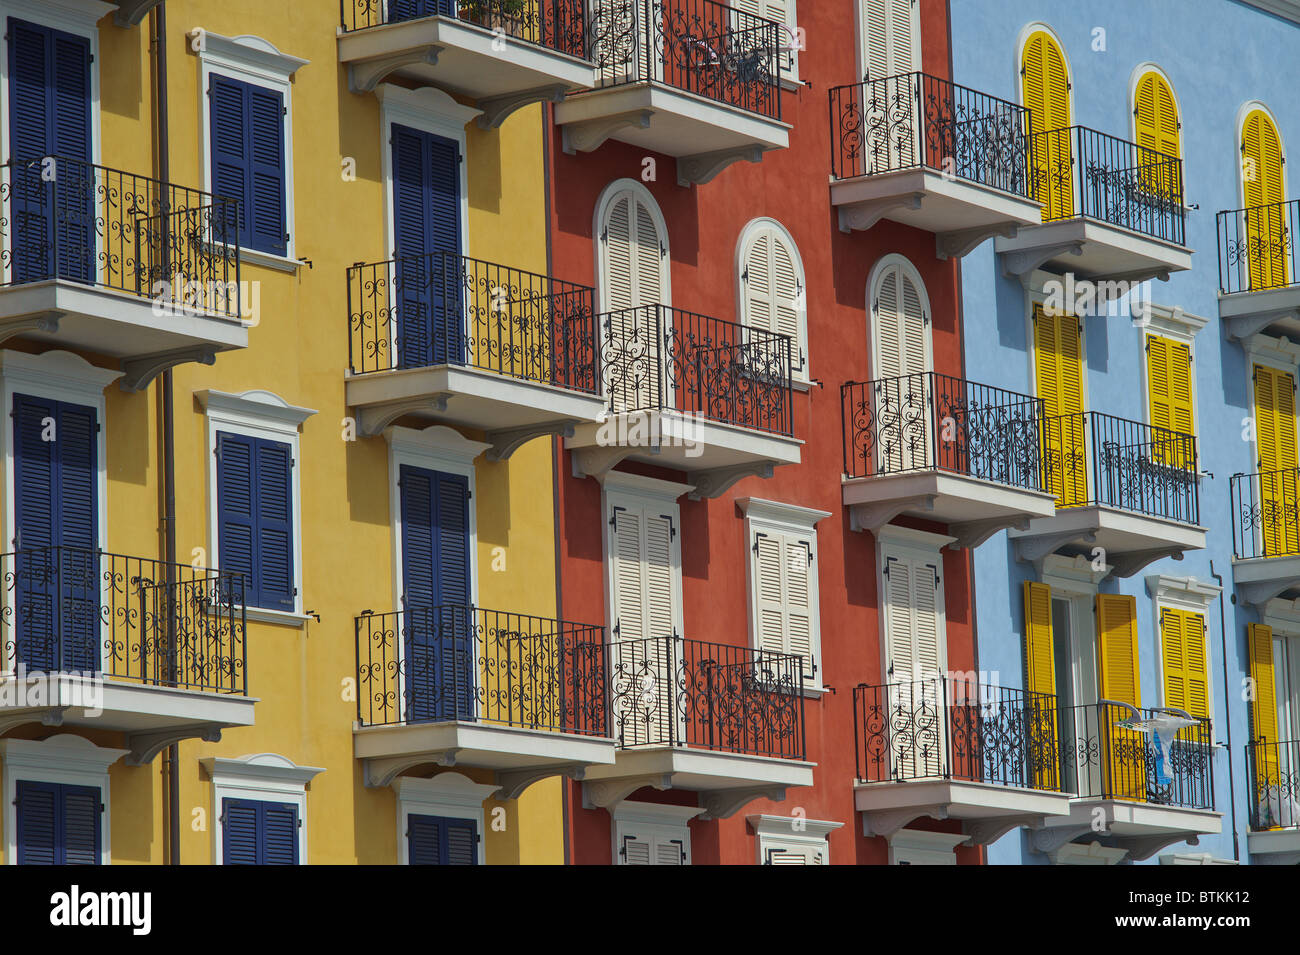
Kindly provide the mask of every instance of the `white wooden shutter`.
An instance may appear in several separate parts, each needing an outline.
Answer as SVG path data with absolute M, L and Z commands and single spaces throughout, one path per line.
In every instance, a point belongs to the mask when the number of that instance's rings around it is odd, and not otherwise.
M 648 206 L 638 198 L 633 197 L 635 213 L 635 305 L 642 306 L 666 303 L 667 294 L 665 240 L 660 234 L 656 220 Z
M 634 276 L 633 224 L 636 199 L 630 194 L 622 194 L 614 199 L 610 204 L 603 230 L 603 240 L 605 244 L 605 273 L 602 277 L 606 309 L 612 311 L 634 307 L 637 303 Z
M 674 549 L 675 523 L 673 514 L 656 514 L 651 507 L 643 514 L 646 531 L 645 545 L 646 599 L 646 635 L 652 637 L 670 637 L 676 633 L 676 599 Z
M 757 632 L 759 649 L 772 652 L 786 652 L 785 615 L 785 594 L 782 576 L 782 562 L 783 542 L 781 536 L 763 532 L 756 532 L 754 541 L 755 553 L 755 582 L 757 601 Z
M 614 506 L 613 511 L 613 530 L 610 556 L 613 603 L 611 616 L 614 626 L 615 640 L 638 640 L 647 636 L 646 617 L 646 592 L 644 563 L 642 559 L 642 509 Z
M 668 303 L 669 292 L 667 244 L 651 208 L 636 192 L 625 190 L 614 197 L 607 206 L 601 234 L 604 253 L 601 278 L 602 306 L 608 312 L 639 309 L 610 318 L 607 334 L 639 338 L 636 353 L 644 352 L 647 360 L 633 369 L 607 376 L 606 385 L 613 390 L 613 408 L 615 412 L 650 409 L 659 401 L 669 401 L 666 377 L 655 370 L 662 364 L 662 330 L 653 311 L 644 307 Z M 666 312 L 659 323 L 669 321 Z
M 813 551 L 811 542 L 788 535 L 785 539 L 785 560 L 786 584 L 785 597 L 787 620 L 787 651 L 803 657 L 802 671 L 805 682 L 815 682 L 815 655 L 818 649 L 815 628 L 815 588 L 813 584 Z
M 890 555 L 885 558 L 885 590 L 886 600 L 885 613 L 886 683 L 900 683 L 912 680 L 917 670 L 912 637 L 914 631 L 912 598 L 913 592 L 913 565 L 911 560 Z
M 941 580 L 938 570 L 939 554 L 930 559 L 900 554 L 887 554 L 885 626 L 888 698 L 880 701 L 900 710 L 899 722 L 906 724 L 916 721 L 914 729 L 926 732 L 898 732 L 892 754 L 892 769 L 901 779 L 939 775 L 943 770 L 941 754 L 946 750 L 946 727 L 940 680 L 943 670 Z
M 781 56 L 784 77 L 798 79 L 798 52 L 794 47 L 796 25 L 790 15 L 791 0 L 730 0 L 730 5 L 733 9 L 774 21 L 783 25 Z
M 761 226 L 755 233 L 746 252 L 742 275 L 744 311 L 743 321 L 749 326 L 786 335 L 791 339 L 791 360 L 793 368 L 802 369 L 805 346 L 801 337 L 800 306 L 803 290 L 803 279 L 795 250 L 785 234 L 772 226 Z
M 825 849 L 802 843 L 767 840 L 764 843 L 764 864 L 777 865 L 827 865 L 827 858 Z
M 680 866 L 687 864 L 686 856 L 685 839 L 680 837 L 674 838 L 659 835 L 655 842 L 655 854 L 656 864 Z
M 919 15 L 916 0 L 859 0 L 859 35 L 861 63 L 865 79 L 876 80 L 920 70 Z
M 815 655 L 818 651 L 813 602 L 816 598 L 811 557 L 813 553 L 812 541 L 802 537 L 765 530 L 754 531 L 751 549 L 753 554 L 757 643 L 760 650 L 769 652 L 797 654 L 803 658 L 802 671 L 805 682 L 815 682 Z
M 634 832 L 620 831 L 620 848 L 618 859 L 620 865 L 664 865 L 681 866 L 690 864 L 689 832 L 688 828 L 646 826 Z
M 635 835 L 624 835 L 619 862 L 624 865 L 641 865 L 646 866 L 654 864 L 653 859 L 653 840 L 647 837 Z

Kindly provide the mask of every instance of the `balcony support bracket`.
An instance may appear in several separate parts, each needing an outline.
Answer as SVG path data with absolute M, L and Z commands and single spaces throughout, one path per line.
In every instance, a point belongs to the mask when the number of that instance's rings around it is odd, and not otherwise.
M 563 776 L 573 779 L 582 779 L 587 764 L 576 763 L 572 764 L 559 764 L 527 770 L 497 772 L 496 781 L 501 785 L 501 793 L 495 798 L 506 799 L 516 799 L 533 783 L 555 776 Z
M 513 429 L 506 429 L 488 432 L 486 436 L 492 446 L 484 453 L 488 461 L 501 461 L 508 460 L 518 448 L 534 438 L 549 435 L 556 435 L 567 438 L 573 437 L 577 422 L 571 419 L 565 419 L 532 426 Z
M 846 233 L 869 230 L 890 212 L 895 209 L 920 210 L 925 193 L 917 192 L 899 196 L 891 196 L 865 201 L 849 206 L 840 207 L 838 215 L 840 231 Z
M 1132 552 L 1116 555 L 1110 559 L 1111 567 L 1110 575 L 1117 578 L 1129 578 L 1151 563 L 1166 557 L 1179 561 L 1183 560 L 1183 547 L 1165 547 Z
M 1173 832 L 1143 837 L 1131 837 L 1119 839 L 1119 845 L 1127 849 L 1131 860 L 1138 862 L 1147 860 L 1166 847 L 1185 842 L 1194 846 L 1199 844 L 1199 836 L 1195 834 Z
M 938 259 L 962 258 L 972 251 L 987 239 L 997 236 L 1009 239 L 1015 238 L 1018 233 L 1018 224 L 1014 222 L 1005 222 L 992 225 L 936 234 L 936 255 Z
M 773 461 L 760 461 L 760 462 L 695 472 L 692 477 L 695 487 L 688 495 L 689 499 L 696 501 L 717 498 L 736 483 L 746 477 L 755 476 L 765 479 L 772 477 L 775 465 Z
M 744 161 L 755 163 L 760 162 L 764 149 L 759 146 L 746 146 L 737 148 L 679 157 L 676 162 L 678 186 L 705 185 L 724 169 L 735 162 Z
M 417 397 L 372 408 L 362 408 L 358 410 L 357 421 L 359 432 L 364 436 L 374 436 L 380 434 L 395 421 L 408 414 L 434 415 L 445 413 L 450 395 L 443 393 L 427 396 Z
M 1037 564 L 1067 544 L 1078 542 L 1090 544 L 1095 543 L 1099 527 L 1094 527 L 1056 533 L 1047 533 L 1039 535 L 1015 538 L 1015 553 L 1017 560 Z
M 704 820 L 729 818 L 746 805 L 756 799 L 763 798 L 778 802 L 785 800 L 786 787 L 757 786 L 753 787 L 701 792 L 698 799 L 704 810 L 697 818 Z
M 1058 860 L 1060 851 L 1068 844 L 1078 837 L 1092 833 L 1103 836 L 1107 833 L 1097 833 L 1088 825 L 1059 826 L 1032 828 L 1030 835 L 1031 846 L 1035 851 L 1048 855 L 1055 864 Z
M 582 122 L 565 124 L 562 128 L 562 148 L 566 154 L 573 155 L 579 152 L 591 152 L 598 148 L 618 130 L 628 127 L 644 129 L 649 128 L 653 110 L 641 109 Z
M 11 338 L 31 332 L 41 332 L 56 335 L 60 318 L 66 313 L 59 311 L 51 311 L 38 314 L 24 316 L 7 322 L 0 326 L 0 344 Z
M 850 508 L 850 528 L 855 531 L 867 531 L 873 533 L 904 512 L 928 512 L 933 510 L 936 495 L 921 495 L 915 497 L 911 497 L 879 502 L 854 504 Z
M 384 79 L 396 71 L 408 67 L 420 65 L 435 65 L 443 48 L 435 44 L 422 44 L 388 55 L 380 56 L 352 63 L 349 67 L 349 89 L 355 93 L 364 93 L 373 92 Z
M 977 547 L 995 534 L 1005 529 L 1012 528 L 1022 531 L 1028 529 L 1030 517 L 1023 515 L 1010 516 L 955 523 L 949 526 L 949 534 L 957 539 L 947 546 L 953 550 L 958 550 Z
M 184 740 L 197 738 L 207 742 L 219 742 L 222 736 L 222 728 L 218 726 L 190 726 L 175 728 L 154 732 L 127 734 L 126 743 L 129 752 L 123 761 L 129 766 L 141 766 L 149 764 L 164 748 Z
M 390 785 L 395 778 L 404 772 L 417 766 L 432 763 L 442 767 L 454 767 L 457 763 L 458 749 L 450 749 L 439 752 L 429 752 L 388 757 L 372 758 L 365 760 L 365 780 L 367 787 L 380 788 Z
M 914 806 L 890 810 L 863 811 L 863 835 L 869 837 L 878 836 L 888 839 L 917 819 L 927 817 L 945 821 L 948 817 L 948 803 Z
M 1263 331 L 1279 320 L 1300 318 L 1300 313 L 1295 309 L 1280 310 L 1224 317 L 1222 320 L 1229 339 L 1245 343 L 1254 335 Z
M 165 371 L 178 365 L 191 362 L 203 365 L 211 365 L 215 364 L 216 350 L 213 346 L 198 345 L 156 353 L 122 361 L 120 366 L 124 374 L 119 381 L 120 390 L 130 393 L 142 392 L 156 377 Z
M 150 11 L 161 4 L 162 0 L 117 0 L 118 8 L 114 13 L 114 22 L 117 27 L 128 28 L 139 25 Z
M 14 715 L 0 716 L 0 738 L 18 727 L 38 722 L 45 726 L 56 727 L 62 726 L 65 708 L 56 706 L 39 711 L 30 711 Z
M 516 110 L 534 103 L 546 102 L 561 103 L 566 96 L 566 87 L 562 85 L 548 85 L 503 96 L 479 100 L 477 105 L 484 112 L 475 120 L 478 127 L 484 130 L 499 128 L 507 117 Z
M 1021 815 L 1004 816 L 968 821 L 964 824 L 963 831 L 970 836 L 968 844 L 974 846 L 988 846 L 1013 829 L 1041 824 L 1043 815 L 1027 814 Z
M 578 478 L 587 477 L 600 478 L 632 453 L 635 449 L 625 445 L 613 445 L 586 448 L 575 450 L 571 453 L 573 475 Z
M 670 789 L 672 785 L 672 774 L 651 774 L 651 775 L 627 777 L 604 780 L 591 780 L 583 782 L 583 808 L 611 808 L 640 789 L 648 786 L 660 790 Z
M 1019 278 L 1022 284 L 1027 287 L 1031 280 L 1033 272 L 1052 259 L 1066 253 L 1077 256 L 1081 255 L 1083 250 L 1083 242 L 1074 241 L 1005 252 L 1001 254 L 1003 271 L 1005 276 Z
M 1295 579 L 1288 577 L 1275 580 L 1244 583 L 1236 583 L 1236 591 L 1246 604 L 1253 605 L 1262 610 L 1269 601 L 1295 586 Z

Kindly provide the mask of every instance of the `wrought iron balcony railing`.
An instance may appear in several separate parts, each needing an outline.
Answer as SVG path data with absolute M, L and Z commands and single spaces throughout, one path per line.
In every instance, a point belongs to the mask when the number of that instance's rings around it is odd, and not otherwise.
M 600 391 L 592 288 L 451 253 L 436 252 L 370 264 L 356 264 L 348 268 L 349 353 L 351 373 L 360 374 L 447 364 L 475 368 L 508 377 L 594 394 Z
M 663 305 L 651 305 L 600 314 L 602 376 L 613 413 L 671 410 L 697 415 L 710 420 L 788 436 L 792 434 L 792 343 L 788 335 L 757 329 Z
M 1028 490 L 1043 490 L 1044 473 L 1040 461 L 1043 400 L 934 372 L 865 382 L 849 382 L 842 386 L 842 421 L 845 476 L 853 478 L 932 470 L 940 470 Z
M 788 38 L 783 25 L 711 0 L 592 0 L 589 49 L 597 68 L 596 88 L 607 88 L 642 82 L 655 82 L 772 119 L 781 119 L 780 78 Z
M 234 318 L 240 317 L 240 253 L 237 224 L 243 211 L 237 201 L 135 174 L 67 158 L 54 156 L 30 159 L 12 159 L 0 168 L 0 232 L 5 238 L 3 285 L 16 286 L 58 279 L 106 288 L 147 299 L 165 299 L 167 305 Z
M 242 575 L 76 547 L 56 546 L 19 549 L 0 556 L 0 581 L 4 582 L 0 608 L 0 671 L 22 674 L 73 672 L 120 682 L 181 688 L 216 693 L 247 695 L 244 584 Z
M 621 748 L 680 746 L 794 760 L 806 758 L 802 657 L 667 636 L 657 638 L 616 640 L 609 647 L 611 666 L 610 700 L 612 730 Z
M 366 726 L 455 721 L 466 721 L 587 736 L 608 736 L 604 627 L 461 605 L 442 605 L 385 613 L 364 613 L 355 619 L 359 723 Z
M 1196 439 L 1189 435 L 1096 412 L 1083 413 L 1045 418 L 1042 430 L 1042 456 L 1045 488 L 1056 495 L 1058 508 L 1103 505 L 1193 525 L 1199 523 L 1199 493 Z
M 1090 218 L 1179 245 L 1185 245 L 1185 217 L 1182 164 L 1178 158 L 1084 127 L 1074 126 L 1033 134 L 1031 162 L 1037 199 L 1044 205 L 1044 222 L 1079 217 Z
M 343 32 L 351 32 L 393 23 L 434 16 L 448 17 L 507 36 L 512 39 L 580 58 L 587 59 L 586 0 L 340 0 L 340 21 Z
M 1147 720 L 1180 712 L 1160 709 L 1137 709 L 1121 703 L 1104 700 L 1095 704 L 1063 707 L 1059 710 L 1060 768 L 1061 789 L 1083 798 L 1117 799 L 1161 805 L 1213 810 L 1214 804 L 1212 726 L 1206 718 L 1179 729 L 1166 748 L 1157 733 L 1131 729 L 1122 724 L 1135 718 Z
M 1259 831 L 1300 827 L 1300 741 L 1291 740 L 1275 742 L 1261 739 L 1250 742 L 1246 745 L 1248 779 L 1252 780 L 1252 795 L 1250 805 L 1250 825 L 1252 830 Z
M 1287 202 L 1220 212 L 1217 216 L 1220 291 L 1226 294 L 1283 288 L 1299 283 L 1294 236 L 1300 223 L 1300 199 Z
M 937 676 L 928 679 L 854 688 L 856 775 L 861 782 L 896 782 L 939 778 L 1059 792 L 1056 696 L 977 683 L 961 677 Z
M 1234 556 L 1239 559 L 1265 558 L 1300 555 L 1300 469 L 1285 469 L 1251 474 L 1234 474 L 1230 480 L 1230 495 L 1233 518 Z
M 1030 175 L 1029 111 L 1023 107 L 918 71 L 832 88 L 829 93 L 832 149 L 832 175 L 840 180 L 917 168 L 924 168 L 1030 199 L 1034 198 L 1035 179 Z

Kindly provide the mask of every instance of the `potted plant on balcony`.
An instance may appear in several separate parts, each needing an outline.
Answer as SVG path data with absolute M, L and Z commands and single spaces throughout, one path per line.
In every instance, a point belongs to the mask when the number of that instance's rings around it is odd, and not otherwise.
M 498 28 L 510 35 L 529 38 L 529 9 L 535 5 L 533 0 L 460 0 L 457 6 L 459 18 L 492 29 Z

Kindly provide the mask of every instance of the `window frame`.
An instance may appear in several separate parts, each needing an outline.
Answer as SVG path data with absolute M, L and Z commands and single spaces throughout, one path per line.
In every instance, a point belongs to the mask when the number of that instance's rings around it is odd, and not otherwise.
M 1209 609 L 1215 600 L 1221 598 L 1221 589 L 1217 584 L 1190 576 L 1173 576 L 1161 574 L 1149 574 L 1145 579 L 1147 590 L 1151 600 L 1155 661 L 1158 677 L 1158 706 L 1163 707 L 1168 705 L 1166 698 L 1166 675 L 1164 670 L 1162 609 L 1186 611 L 1197 614 L 1203 618 L 1206 630 L 1204 642 L 1204 662 L 1207 703 L 1205 718 L 1213 725 L 1216 719 L 1214 678 L 1212 668 L 1212 651 L 1210 635 L 1210 618 Z
M 292 463 L 290 469 L 293 564 L 295 595 L 293 609 L 289 611 L 256 607 L 245 603 L 244 610 L 249 620 L 301 626 L 305 623 L 303 574 L 304 552 L 302 543 L 300 426 L 317 411 L 290 405 L 275 393 L 264 390 L 252 390 L 238 394 L 206 390 L 194 392 L 207 413 L 207 496 L 209 527 L 208 569 L 220 570 L 220 514 L 218 496 L 218 434 L 222 431 L 289 444 Z
M 683 806 L 622 800 L 610 808 L 612 839 L 612 864 L 616 866 L 628 865 L 620 852 L 625 837 L 639 837 L 681 839 L 685 858 L 681 865 L 688 866 L 694 864 L 689 821 L 705 811 L 703 807 Z
M 736 314 L 739 324 L 747 329 L 753 326 L 748 310 L 744 275 L 747 270 L 748 258 L 754 244 L 765 231 L 770 230 L 785 243 L 793 261 L 803 307 L 795 307 L 797 331 L 792 342 L 791 367 L 792 384 L 809 386 L 811 382 L 809 371 L 811 359 L 808 337 L 808 286 L 805 267 L 798 246 L 788 228 L 776 219 L 764 216 L 751 219 L 742 229 L 736 245 L 735 267 L 736 289 Z
M 615 201 L 625 192 L 629 192 L 649 210 L 663 246 L 662 258 L 663 262 L 664 296 L 660 304 L 666 308 L 672 308 L 672 262 L 671 241 L 665 218 L 658 202 L 648 188 L 639 181 L 629 178 L 621 178 L 612 181 L 605 186 L 597 200 L 593 216 L 592 240 L 595 249 L 594 264 L 594 286 L 596 290 L 596 310 L 598 314 L 608 311 L 608 262 L 607 243 L 602 240 L 609 211 Z
M 1195 340 L 1198 332 L 1208 324 L 1208 319 L 1185 312 L 1179 307 L 1169 307 L 1147 302 L 1144 308 L 1144 316 L 1135 325 L 1141 337 L 1142 352 L 1141 363 L 1141 398 L 1144 410 L 1144 419 L 1148 425 L 1155 426 L 1151 420 L 1151 393 L 1149 377 L 1149 358 L 1146 348 L 1146 337 L 1150 335 L 1169 339 L 1187 346 L 1191 360 L 1191 393 L 1193 438 L 1197 438 L 1200 432 L 1199 423 L 1200 406 L 1196 380 L 1197 360 Z
M 822 862 L 810 864 L 830 865 L 829 834 L 846 824 L 839 822 L 764 814 L 752 814 L 746 817 L 750 827 L 755 833 L 758 865 L 767 864 L 768 851 L 773 850 L 822 853 Z M 802 831 L 795 828 L 796 824 L 802 827 Z
M 257 753 L 235 758 L 207 757 L 199 761 L 211 781 L 212 803 L 210 825 L 213 841 L 212 865 L 223 865 L 224 841 L 223 800 L 228 798 L 280 803 L 296 805 L 299 823 L 298 865 L 308 865 L 306 786 L 325 768 L 298 765 L 286 757 L 275 753 Z
M 476 783 L 457 772 L 442 772 L 430 778 L 399 776 L 390 784 L 396 795 L 397 849 L 398 865 L 410 865 L 407 832 L 409 815 L 428 815 L 472 821 L 476 824 L 478 836 L 478 865 L 486 865 L 486 835 L 484 802 L 498 792 L 500 787 L 496 785 Z
M 956 541 L 953 537 L 887 523 L 876 534 L 876 583 L 879 600 L 878 627 L 881 682 L 888 685 L 894 682 L 890 674 L 888 602 L 886 598 L 888 583 L 885 573 L 888 557 L 937 565 L 939 578 L 935 607 L 939 654 L 939 675 L 947 673 L 949 668 L 946 621 L 946 578 L 943 555 L 945 546 Z M 924 674 L 913 674 L 910 680 L 914 682 L 934 677 Z
M 209 89 L 211 75 L 215 73 L 229 79 L 271 90 L 281 96 L 284 109 L 282 117 L 285 227 L 288 236 L 284 255 L 244 247 L 240 248 L 241 261 L 267 266 L 282 271 L 295 272 L 302 266 L 296 257 L 296 239 L 294 190 L 292 78 L 295 72 L 310 61 L 282 53 L 272 44 L 260 36 L 248 35 L 232 38 L 198 27 L 185 34 L 196 52 L 199 66 L 199 113 L 200 153 L 204 192 L 213 193 L 212 162 L 213 141 Z
M 867 342 L 869 350 L 867 367 L 870 381 L 882 380 L 879 373 L 880 359 L 879 324 L 874 318 L 881 283 L 888 268 L 896 267 L 900 269 L 900 275 L 909 279 L 916 287 L 922 310 L 925 339 L 925 374 L 934 373 L 933 311 L 926 284 L 919 270 L 911 260 L 899 253 L 889 253 L 880 257 L 874 264 L 868 276 L 866 286 L 866 304 Z

